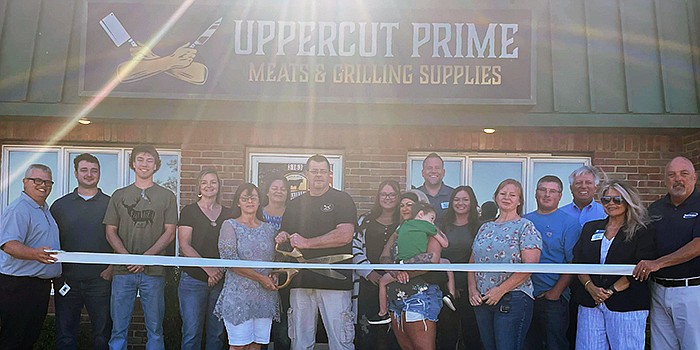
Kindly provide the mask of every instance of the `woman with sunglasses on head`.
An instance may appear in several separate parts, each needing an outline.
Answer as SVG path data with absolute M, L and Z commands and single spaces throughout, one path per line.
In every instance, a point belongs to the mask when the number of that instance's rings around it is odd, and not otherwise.
M 630 349 L 643 349 L 645 345 L 645 328 L 650 306 L 650 293 L 646 283 L 636 281 L 632 276 L 580 274 L 577 282 L 572 283 L 573 298 L 579 305 L 577 326 L 576 349 L 610 349 L 615 350 Z M 655 236 L 646 209 L 642 204 L 638 191 L 630 185 L 618 180 L 613 180 L 603 184 L 601 202 L 608 217 L 602 220 L 590 221 L 584 225 L 580 238 L 574 249 L 574 263 L 593 264 L 637 264 L 641 259 L 656 259 L 655 246 Z
M 358 220 L 358 225 L 353 238 L 353 264 L 378 264 L 382 249 L 399 225 L 400 219 L 399 202 L 401 198 L 400 188 L 398 182 L 393 180 L 385 180 L 380 185 L 376 194 L 374 205 L 369 212 L 360 216 Z M 365 265 L 366 269 L 355 270 L 354 279 L 354 296 L 357 318 L 357 324 L 355 344 L 358 349 L 383 348 L 398 348 L 394 336 L 385 329 L 368 325 L 367 320 L 377 314 L 379 307 L 377 299 L 379 280 L 384 272 L 371 269 L 370 265 Z
M 179 304 L 182 321 L 182 349 L 201 349 L 203 331 L 206 330 L 205 349 L 221 349 L 225 343 L 223 322 L 215 317 L 213 313 L 214 307 L 222 289 L 224 273 L 223 269 L 211 267 L 182 267 L 178 289 Z M 192 257 L 219 258 L 220 254 L 217 245 L 220 229 L 223 222 L 232 217 L 233 213 L 231 209 L 220 205 L 221 191 L 221 182 L 215 169 L 203 169 L 198 176 L 198 201 L 184 207 L 181 212 L 178 227 L 178 239 L 183 256 Z
M 227 268 L 224 286 L 215 308 L 215 313 L 223 319 L 228 334 L 230 349 L 260 349 L 261 344 L 269 344 L 272 319 L 279 321 L 279 298 L 275 281 L 267 275 L 271 269 Z M 222 225 L 219 241 L 219 251 L 223 259 L 262 261 L 272 261 L 275 255 L 274 240 L 277 230 L 269 223 L 265 222 L 260 203 L 261 193 L 254 184 L 246 183 L 239 186 L 234 195 L 234 212 L 233 219 L 226 220 Z

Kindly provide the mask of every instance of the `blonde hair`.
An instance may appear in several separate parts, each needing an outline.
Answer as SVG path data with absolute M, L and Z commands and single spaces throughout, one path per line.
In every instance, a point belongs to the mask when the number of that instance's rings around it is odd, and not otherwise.
M 626 204 L 625 225 L 623 232 L 626 234 L 625 241 L 631 241 L 637 231 L 648 226 L 650 219 L 647 210 L 642 204 L 638 190 L 632 186 L 620 180 L 610 180 L 603 183 L 601 194 L 605 195 L 609 189 L 613 189 L 620 193 Z

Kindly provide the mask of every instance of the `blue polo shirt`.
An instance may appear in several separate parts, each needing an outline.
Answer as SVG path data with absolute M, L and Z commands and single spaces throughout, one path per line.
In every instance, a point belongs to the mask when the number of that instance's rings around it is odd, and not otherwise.
M 582 208 L 577 207 L 574 202 L 572 202 L 558 209 L 575 218 L 578 218 L 579 223 L 582 228 L 585 223 L 595 220 L 605 219 L 607 216 L 602 205 L 596 201 L 592 201 L 592 202 Z
M 656 243 L 658 256 L 664 256 L 676 251 L 694 239 L 700 237 L 700 192 L 696 188 L 691 195 L 682 203 L 678 207 L 673 204 L 668 194 L 650 205 L 649 213 L 657 235 Z M 687 278 L 700 276 L 700 256 L 686 262 L 659 270 L 652 276 L 664 278 Z
M 424 184 L 417 189 L 425 193 L 428 198 L 430 205 L 435 209 L 436 213 L 435 226 L 440 227 L 441 225 L 441 220 L 449 205 L 449 200 L 452 193 L 454 189 L 444 184 L 443 182 L 436 196 L 431 196 L 427 191 Z
M 552 263 L 557 264 L 570 263 L 573 259 L 573 249 L 579 237 L 581 230 L 578 220 L 559 209 L 549 214 L 541 214 L 534 211 L 523 216 L 534 223 L 542 238 L 542 248 L 539 263 Z M 534 295 L 537 296 L 551 289 L 556 284 L 560 277 L 560 274 L 532 274 L 531 278 L 534 286 Z M 569 300 L 570 296 L 570 291 L 567 287 L 562 294 L 565 299 Z
M 50 210 L 58 225 L 60 236 L 60 242 L 63 250 L 71 252 L 86 252 L 109 253 L 114 252 L 106 238 L 105 225 L 102 223 L 110 198 L 100 190 L 92 197 L 86 200 L 79 195 L 76 187 L 74 191 L 56 200 Z M 63 276 L 71 280 L 85 280 L 99 277 L 100 274 L 108 265 L 86 264 L 63 264 Z
M 52 249 L 60 249 L 58 227 L 50 212 L 47 203 L 41 206 L 25 193 L 23 191 L 19 197 L 10 204 L 5 210 L 0 221 L 0 247 L 10 241 L 17 241 L 31 248 L 48 247 Z M 38 277 L 44 279 L 51 279 L 61 275 L 61 264 L 44 264 L 34 260 L 17 259 L 0 249 L 0 273 L 7 275 L 16 276 Z

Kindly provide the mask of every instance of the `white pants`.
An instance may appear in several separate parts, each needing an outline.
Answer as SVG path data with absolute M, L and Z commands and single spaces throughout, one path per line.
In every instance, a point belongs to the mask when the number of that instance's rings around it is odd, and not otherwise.
M 646 320 L 650 312 L 645 310 L 621 312 L 611 311 L 603 303 L 594 308 L 579 306 L 578 311 L 576 341 L 576 350 L 635 350 L 644 349 L 645 343 L 645 336 Z
M 661 349 L 675 350 L 673 349 L 694 350 L 700 349 L 700 286 L 680 287 L 664 287 L 650 280 L 651 296 L 651 346 L 653 350 Z
M 315 343 L 317 318 L 320 311 L 324 327 L 328 336 L 330 350 L 354 350 L 354 315 L 351 310 L 352 306 L 351 299 L 352 291 L 327 290 L 296 288 L 290 290 L 290 308 L 288 312 L 288 318 L 289 322 L 288 331 L 291 340 L 292 350 L 313 350 Z

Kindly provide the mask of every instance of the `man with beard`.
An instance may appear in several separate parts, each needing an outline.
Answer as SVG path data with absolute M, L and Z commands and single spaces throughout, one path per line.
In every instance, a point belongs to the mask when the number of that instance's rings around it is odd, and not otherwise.
M 655 202 L 649 208 L 649 213 L 657 235 L 656 239 L 658 259 L 639 261 L 632 274 L 641 282 L 650 277 L 651 301 L 650 319 L 651 327 L 651 349 L 700 349 L 700 323 L 698 317 L 700 310 L 700 192 L 696 190 L 697 174 L 691 161 L 684 157 L 676 157 L 665 167 L 665 178 L 668 194 Z

